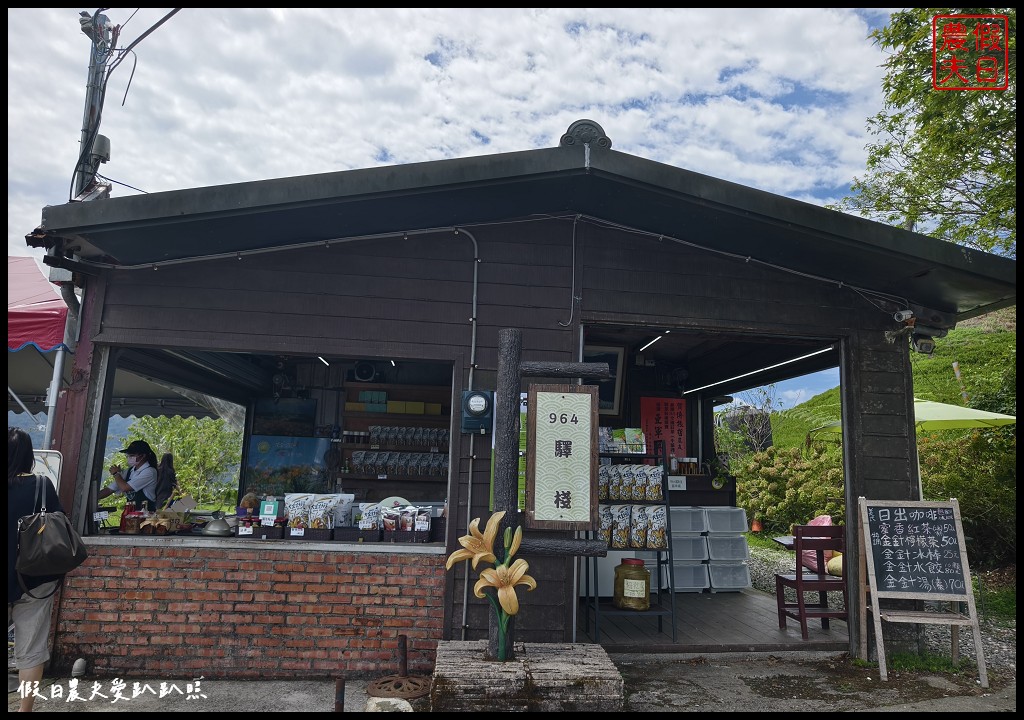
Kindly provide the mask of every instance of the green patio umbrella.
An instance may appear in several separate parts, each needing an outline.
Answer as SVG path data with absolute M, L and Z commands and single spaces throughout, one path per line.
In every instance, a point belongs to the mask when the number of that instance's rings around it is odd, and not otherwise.
M 1015 416 L 979 410 L 957 405 L 922 400 L 914 398 L 914 406 L 915 426 L 918 431 L 930 431 L 934 430 L 984 428 L 1004 426 L 1016 423 Z M 842 433 L 841 421 L 837 420 L 809 431 L 806 438 L 806 442 L 809 448 L 813 434 L 820 432 Z M 919 498 L 925 498 L 921 484 L 920 469 L 918 469 L 918 482 Z
M 962 406 L 918 399 L 914 399 L 915 428 L 919 431 L 996 427 L 1014 424 L 1016 420 L 1015 416 L 979 410 Z M 811 430 L 809 434 L 820 432 L 842 432 L 841 421 L 836 420 Z

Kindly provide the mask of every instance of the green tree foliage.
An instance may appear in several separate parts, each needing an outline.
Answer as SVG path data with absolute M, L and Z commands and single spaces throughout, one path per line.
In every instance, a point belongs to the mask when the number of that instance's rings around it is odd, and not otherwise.
M 1015 257 L 1016 159 L 1016 109 L 1015 92 L 1016 8 L 953 9 L 947 8 L 916 8 L 893 12 L 888 26 L 871 32 L 871 36 L 889 55 L 883 86 L 886 108 L 868 121 L 868 130 L 875 139 L 868 147 L 867 174 L 854 180 L 852 194 L 835 207 L 891 224 L 920 230 L 965 246 Z M 932 18 L 944 14 L 1001 14 L 1009 17 L 1009 88 L 1004 91 L 935 91 L 932 86 Z
M 233 429 L 223 419 L 168 417 L 144 417 L 138 419 L 129 427 L 127 436 L 121 440 L 126 444 L 134 440 L 144 440 L 153 448 L 158 460 L 167 452 L 173 455 L 178 484 L 182 492 L 192 496 L 201 508 L 234 508 L 236 501 L 238 478 L 229 475 L 240 467 L 243 433 Z
M 742 465 L 731 468 L 737 480 L 737 504 L 745 509 L 748 517 L 760 519 L 766 533 L 787 534 L 792 524 L 804 524 L 816 516 L 825 514 L 830 515 L 837 524 L 842 524 L 845 518 L 844 483 L 841 452 L 838 448 L 818 445 L 805 452 L 798 448 L 771 448 L 751 455 Z
M 1014 564 L 1016 560 L 1016 430 L 1012 427 L 985 430 L 957 431 L 918 435 L 918 442 L 923 492 L 926 500 L 945 500 L 956 497 L 960 507 L 969 560 L 973 568 L 984 569 Z

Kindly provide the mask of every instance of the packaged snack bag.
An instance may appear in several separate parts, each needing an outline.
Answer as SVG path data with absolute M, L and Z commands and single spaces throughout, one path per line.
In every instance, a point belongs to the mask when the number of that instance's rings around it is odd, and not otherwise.
M 647 480 L 645 497 L 648 502 L 659 502 L 663 501 L 663 488 L 664 468 L 660 465 L 650 465 L 645 467 L 647 476 Z
M 612 525 L 613 519 L 612 506 L 604 504 L 599 506 L 599 526 L 598 537 L 606 543 L 610 545 L 611 539 Z
M 360 503 L 358 512 L 359 516 L 357 521 L 359 529 L 366 530 L 375 530 L 380 528 L 381 516 L 381 509 L 378 503 Z
M 335 508 L 341 503 L 341 496 L 338 494 L 316 494 L 312 496 L 308 512 L 309 522 L 308 527 L 312 529 L 333 529 L 335 520 Z
M 310 493 L 287 493 L 285 496 L 285 508 L 288 527 L 305 528 L 309 527 L 309 510 L 313 500 L 313 495 Z
M 646 500 L 647 482 L 648 478 L 646 465 L 632 465 L 633 471 L 632 498 L 635 501 L 642 502 Z
M 621 477 L 619 465 L 612 465 L 608 467 L 608 499 L 614 501 L 621 500 Z
M 648 507 L 644 505 L 632 505 L 629 538 L 629 547 L 633 548 L 642 549 L 647 547 L 647 537 L 649 522 Z
M 612 515 L 611 540 L 611 547 L 617 549 L 627 549 L 629 545 L 630 526 L 632 505 L 611 505 Z
M 647 548 L 654 549 L 668 549 L 668 540 L 666 514 L 666 509 L 663 505 L 649 508 L 649 522 L 647 534 Z

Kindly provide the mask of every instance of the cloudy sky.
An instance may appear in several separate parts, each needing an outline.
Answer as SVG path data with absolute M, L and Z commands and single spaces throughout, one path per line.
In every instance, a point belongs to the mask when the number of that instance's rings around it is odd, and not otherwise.
M 119 196 L 351 169 L 552 147 L 573 121 L 586 117 L 601 124 L 616 150 L 821 205 L 845 195 L 854 176 L 865 171 L 866 119 L 881 110 L 882 53 L 867 37 L 871 29 L 886 24 L 890 10 L 846 9 L 353 9 L 185 9 L 174 14 L 132 48 L 109 74 L 100 131 L 110 139 L 111 160 L 100 168 Z M 8 255 L 40 255 L 23 238 L 39 224 L 42 206 L 68 202 L 81 134 L 91 43 L 79 26 L 79 11 L 93 8 L 8 9 Z M 106 9 L 111 24 L 120 26 L 117 48 L 126 48 L 165 19 L 172 9 Z

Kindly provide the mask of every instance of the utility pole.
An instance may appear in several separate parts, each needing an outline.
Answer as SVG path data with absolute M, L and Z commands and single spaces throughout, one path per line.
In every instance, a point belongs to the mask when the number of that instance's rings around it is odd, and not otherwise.
M 95 179 L 100 163 L 108 161 L 110 156 L 109 140 L 98 133 L 104 98 L 107 61 L 116 42 L 118 28 L 112 28 L 109 18 L 100 12 L 105 8 L 100 8 L 92 15 L 84 11 L 80 12 L 80 29 L 91 40 L 89 69 L 78 159 L 75 166 L 73 181 L 73 201 L 106 197 L 109 187 L 96 194 Z M 80 302 L 75 293 L 73 275 L 69 270 L 50 265 L 49 280 L 60 287 L 62 297 L 69 308 L 65 326 L 64 345 L 74 350 L 77 344 L 79 330 Z M 62 384 L 67 351 L 62 347 L 57 351 L 46 401 L 46 423 L 42 448 L 48 450 L 52 443 L 59 394 Z M 47 251 L 48 254 L 58 254 L 60 249 L 56 246 Z
M 80 144 L 80 154 L 75 168 L 74 185 L 74 199 L 78 199 L 93 184 L 100 163 L 108 161 L 110 156 L 110 144 L 108 139 L 98 133 L 104 98 L 107 62 L 116 40 L 118 28 L 112 27 L 109 18 L 100 12 L 106 8 L 100 8 L 92 16 L 82 10 L 79 20 L 82 32 L 91 39 L 90 59 Z

